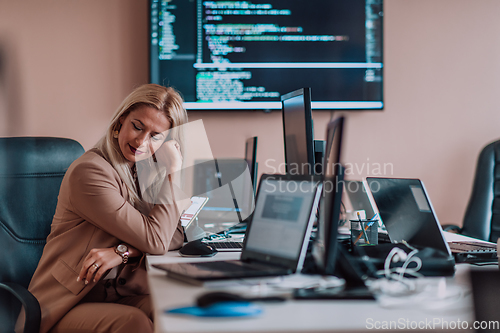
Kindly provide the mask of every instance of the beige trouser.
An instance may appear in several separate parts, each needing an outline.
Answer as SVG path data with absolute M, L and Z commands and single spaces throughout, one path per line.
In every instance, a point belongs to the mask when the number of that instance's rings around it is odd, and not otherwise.
M 115 280 L 105 280 L 98 283 L 88 295 L 77 305 L 66 314 L 50 331 L 52 333 L 72 332 L 85 333 L 120 333 L 139 332 L 144 333 L 153 332 L 153 324 L 152 319 L 153 313 L 149 295 L 140 295 L 123 297 L 117 294 L 114 286 Z

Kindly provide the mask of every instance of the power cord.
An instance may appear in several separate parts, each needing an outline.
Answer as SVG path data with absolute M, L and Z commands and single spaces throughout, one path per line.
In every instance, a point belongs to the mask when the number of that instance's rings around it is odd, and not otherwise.
M 419 278 L 424 276 L 419 271 L 422 266 L 422 262 L 421 258 L 415 256 L 419 251 L 405 242 L 401 242 L 411 250 L 409 254 L 399 247 L 394 247 L 389 253 L 384 262 L 384 269 L 376 272 L 382 278 L 370 281 L 369 288 L 375 293 L 379 293 L 379 299 L 381 307 L 390 308 L 403 307 L 408 306 L 412 307 L 417 306 L 425 310 L 432 311 L 443 310 L 453 308 L 459 308 L 464 306 L 462 301 L 466 294 L 463 288 L 459 286 L 448 286 L 444 277 L 438 280 L 434 279 L 412 279 L 408 277 L 415 277 Z M 393 263 L 404 262 L 400 267 L 391 267 Z
M 407 253 L 402 249 L 398 247 L 391 249 L 384 262 L 384 269 L 376 271 L 376 276 L 385 277 L 385 279 L 380 279 L 370 282 L 370 287 L 375 289 L 381 293 L 395 296 L 398 295 L 405 295 L 416 291 L 415 281 L 406 276 L 417 277 L 422 277 L 423 275 L 418 272 L 422 266 L 422 262 L 420 258 L 415 256 L 419 251 L 405 242 L 404 243 L 407 247 L 411 249 L 411 253 Z M 392 267 L 394 263 L 403 262 L 402 266 Z M 414 263 L 414 266 L 409 266 Z

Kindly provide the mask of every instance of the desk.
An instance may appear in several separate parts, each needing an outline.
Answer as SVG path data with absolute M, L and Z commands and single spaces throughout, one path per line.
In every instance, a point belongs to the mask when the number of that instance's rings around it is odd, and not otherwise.
M 375 331 L 383 332 L 383 329 L 375 329 L 387 325 L 399 325 L 388 332 L 415 331 L 414 324 L 426 328 L 422 331 L 432 331 L 433 328 L 440 329 L 445 322 L 451 325 L 463 324 L 472 325 L 473 319 L 472 298 L 468 281 L 469 265 L 459 264 L 454 278 L 429 278 L 419 279 L 418 283 L 421 289 L 437 290 L 432 294 L 434 299 L 427 302 L 416 302 L 412 297 L 398 298 L 398 303 L 389 304 L 387 298 L 381 298 L 377 301 L 349 301 L 343 300 L 331 301 L 300 301 L 290 300 L 284 303 L 260 303 L 264 311 L 258 318 L 199 318 L 165 314 L 164 310 L 178 307 L 194 305 L 197 296 L 211 289 L 210 286 L 200 287 L 187 284 L 167 277 L 165 272 L 150 266 L 156 263 L 168 263 L 200 260 L 200 258 L 184 258 L 179 256 L 177 252 L 170 252 L 163 256 L 148 256 L 148 278 L 155 310 L 155 328 L 157 333 L 164 332 L 174 333 L 203 332 L 357 332 Z M 448 289 L 460 290 L 464 295 L 459 301 L 439 300 L 438 286 L 446 284 Z M 219 253 L 215 256 L 201 260 L 218 260 L 237 259 L 240 253 Z M 456 332 L 457 328 L 453 327 L 442 331 Z M 450 236 L 454 239 L 460 239 L 462 236 Z

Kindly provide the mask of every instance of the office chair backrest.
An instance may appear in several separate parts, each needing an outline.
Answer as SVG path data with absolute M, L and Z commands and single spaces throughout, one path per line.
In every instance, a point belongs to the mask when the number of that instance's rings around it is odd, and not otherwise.
M 477 163 L 475 176 L 471 195 L 464 217 L 462 234 L 476 238 L 494 242 L 500 237 L 500 139 L 487 145 L 480 153 Z
M 40 259 L 46 239 L 49 233 L 52 220 L 55 211 L 60 185 L 63 177 L 70 164 L 84 152 L 83 148 L 78 142 L 69 139 L 42 137 L 14 137 L 10 138 L 0 138 L 0 253 L 0 282 L 15 282 L 23 286 L 27 287 Z

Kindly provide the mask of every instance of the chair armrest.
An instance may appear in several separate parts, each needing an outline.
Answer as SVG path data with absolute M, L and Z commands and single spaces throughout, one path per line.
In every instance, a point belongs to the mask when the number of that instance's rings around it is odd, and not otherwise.
M 25 311 L 25 318 L 24 333 L 38 333 L 40 329 L 41 313 L 40 305 L 38 301 L 27 289 L 17 283 L 5 282 L 0 284 L 0 288 L 7 291 L 17 298 L 21 303 Z
M 449 224 L 444 224 L 446 225 L 442 225 L 443 232 L 444 231 L 445 231 L 453 233 L 458 233 L 458 234 L 462 233 L 462 228 L 458 227 L 457 225 Z

